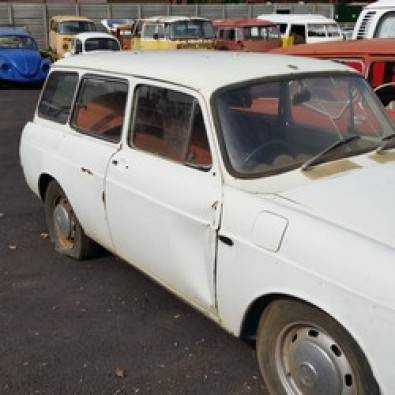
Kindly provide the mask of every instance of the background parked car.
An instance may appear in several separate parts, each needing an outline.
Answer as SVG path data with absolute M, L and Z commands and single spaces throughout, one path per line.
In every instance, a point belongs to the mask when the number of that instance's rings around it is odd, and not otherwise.
M 9 27 L 5 28 L 0 28 L 0 82 L 38 84 L 42 84 L 45 79 L 50 68 L 50 60 L 42 58 L 35 40 L 22 28 L 16 28 Z
M 71 44 L 71 48 L 69 52 L 65 53 L 65 57 L 72 55 L 84 54 L 89 53 L 95 51 L 118 51 L 121 49 L 119 41 L 112 35 L 107 33 L 91 32 L 89 33 L 80 33 L 74 37 Z
M 79 16 L 56 16 L 51 19 L 50 24 L 49 43 L 50 49 L 55 59 L 62 58 L 66 52 L 70 51 L 72 39 L 78 34 L 84 32 L 91 32 L 97 30 L 94 22 L 87 18 Z
M 381 0 L 376 2 L 375 2 L 368 5 L 363 9 L 355 25 L 353 36 L 354 39 L 381 38 L 395 38 L 395 1 Z
M 288 48 L 272 51 L 278 53 L 311 57 L 323 59 L 331 59 L 345 64 L 355 69 L 365 77 L 377 94 L 384 105 L 390 109 L 393 109 L 395 102 L 395 39 L 372 39 L 370 40 L 356 40 L 340 42 L 310 44 L 306 45 L 300 45 Z
M 132 49 L 153 50 L 190 49 L 210 49 L 214 47 L 215 33 L 212 22 L 208 19 L 196 17 L 174 16 L 170 17 L 155 17 L 139 20 L 135 24 L 132 35 L 132 41 L 131 45 Z
M 264 14 L 259 16 L 256 18 L 270 21 L 279 25 L 281 34 L 284 39 L 284 47 L 296 44 L 312 43 L 326 41 L 341 41 L 343 38 L 339 25 L 332 19 L 327 18 L 321 15 L 309 14 Z
M 253 52 L 264 52 L 272 49 L 281 47 L 282 43 L 278 25 L 271 22 L 257 19 L 228 19 L 224 20 L 218 20 L 212 21 L 216 30 L 216 36 L 215 49 L 222 50 L 250 51 Z

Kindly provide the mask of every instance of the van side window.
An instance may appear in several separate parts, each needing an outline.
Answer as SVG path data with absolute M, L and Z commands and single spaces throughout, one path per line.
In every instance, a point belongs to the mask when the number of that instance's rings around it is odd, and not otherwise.
M 198 101 L 191 96 L 181 92 L 153 86 L 139 85 L 136 90 L 135 96 L 134 119 L 131 129 L 131 144 L 135 147 L 187 165 L 205 169 L 211 166 L 211 157 L 207 135 L 201 110 Z
M 71 107 L 79 77 L 77 73 L 71 72 L 66 72 L 54 71 L 49 76 L 44 89 L 38 109 L 38 114 L 39 116 L 56 122 L 62 124 L 66 123 L 70 113 Z
M 287 24 L 279 24 L 279 29 L 281 34 L 285 34 L 287 29 Z
M 306 38 L 305 25 L 291 25 L 289 36 L 292 36 L 294 39 L 294 44 L 302 44 L 306 43 Z
M 91 77 L 83 78 L 78 94 L 72 118 L 71 124 L 77 131 L 113 142 L 120 142 L 124 118 L 128 88 L 128 84 L 124 81 Z

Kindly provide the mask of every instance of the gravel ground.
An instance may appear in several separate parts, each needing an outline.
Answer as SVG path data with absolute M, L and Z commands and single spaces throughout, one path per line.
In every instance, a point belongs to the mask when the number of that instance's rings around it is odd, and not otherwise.
M 180 301 L 132 267 L 110 255 L 85 262 L 77 262 L 55 253 L 46 237 L 42 203 L 27 189 L 19 163 L 18 148 L 21 129 L 32 116 L 38 92 L 33 90 L 1 90 L 0 98 L 0 394 L 7 394 L 144 394 L 153 393 L 168 394 L 257 394 L 265 392 L 258 372 L 254 351 L 251 347 L 226 333 L 202 315 Z

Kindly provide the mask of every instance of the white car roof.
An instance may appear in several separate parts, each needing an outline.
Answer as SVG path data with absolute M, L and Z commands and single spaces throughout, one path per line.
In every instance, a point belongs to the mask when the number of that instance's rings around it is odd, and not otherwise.
M 298 57 L 270 54 L 216 51 L 179 51 L 157 51 L 135 52 L 123 51 L 119 52 L 95 53 L 84 56 L 73 56 L 60 60 L 53 65 L 52 69 L 63 68 L 83 69 L 100 72 L 110 72 L 116 74 L 133 76 L 159 80 L 185 86 L 209 94 L 221 87 L 236 83 L 260 78 L 312 72 L 351 71 L 348 67 L 335 62 Z
M 296 23 L 300 24 L 309 23 L 336 23 L 335 20 L 326 17 L 321 15 L 315 14 L 263 14 L 256 17 L 259 19 L 267 20 L 269 21 L 279 23 Z
M 208 21 L 208 19 L 199 17 L 176 16 L 175 16 L 155 16 L 153 17 L 145 18 L 144 21 L 149 21 L 159 23 L 172 23 L 182 21 L 192 21 L 196 20 L 201 21 Z
M 117 40 L 114 36 L 108 33 L 102 32 L 83 32 L 85 33 L 80 33 L 75 36 L 75 38 L 80 40 L 83 42 L 88 39 L 91 38 L 111 38 L 115 40 Z
M 369 4 L 364 8 L 367 9 L 371 9 L 384 8 L 388 8 L 395 9 L 395 1 L 393 0 L 379 0 L 379 1 Z

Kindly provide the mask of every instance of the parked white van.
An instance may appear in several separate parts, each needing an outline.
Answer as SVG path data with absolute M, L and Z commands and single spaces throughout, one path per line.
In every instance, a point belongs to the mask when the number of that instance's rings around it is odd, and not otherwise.
M 363 9 L 354 28 L 353 39 L 385 38 L 395 38 L 395 0 L 381 0 L 376 2 L 375 2 L 368 5 Z
M 191 52 L 101 53 L 66 58 L 52 67 L 32 122 L 25 126 L 20 143 L 21 163 L 28 186 L 43 200 L 50 237 L 57 251 L 80 260 L 89 257 L 97 243 L 137 267 L 235 335 L 256 340 L 257 360 L 266 383 L 272 394 L 395 394 L 395 292 L 394 129 L 383 108 L 363 78 L 346 66 L 333 62 L 280 55 L 199 51 Z
M 343 40 L 342 32 L 338 24 L 332 19 L 327 18 L 321 15 L 311 14 L 262 14 L 256 18 L 270 21 L 279 25 L 281 34 L 284 39 L 293 38 L 293 44 L 298 44 L 313 43 L 325 41 L 339 41 Z

